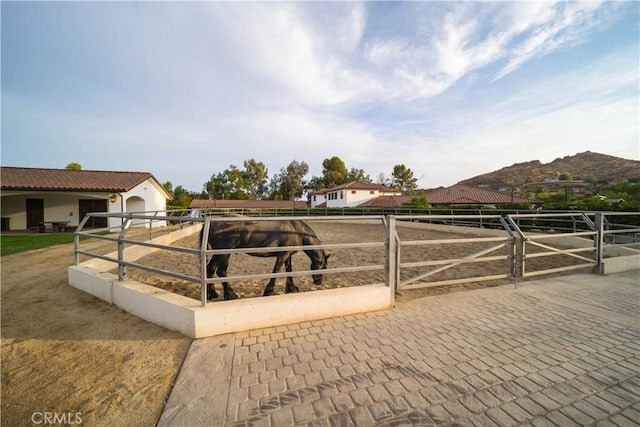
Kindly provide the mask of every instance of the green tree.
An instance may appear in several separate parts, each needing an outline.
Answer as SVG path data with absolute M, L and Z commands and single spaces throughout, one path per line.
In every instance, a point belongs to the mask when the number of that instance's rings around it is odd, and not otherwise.
M 268 174 L 268 170 L 263 162 L 257 162 L 254 158 L 244 161 L 243 181 L 244 185 L 244 189 L 248 194 L 249 199 L 255 200 L 263 198 L 266 192 L 266 187 Z
M 333 156 L 332 158 L 323 160 L 323 174 L 324 184 L 325 188 L 330 188 L 345 183 L 348 175 L 348 171 L 344 162 L 337 156 Z
M 351 169 L 348 173 L 345 179 L 345 182 L 349 182 L 354 181 L 365 183 L 371 183 L 372 181 L 371 177 L 365 173 L 366 172 L 362 169 L 352 168 Z
M 311 192 L 320 190 L 324 188 L 325 188 L 324 179 L 323 177 L 313 176 L 312 176 L 310 180 L 306 183 L 305 188 L 307 191 Z
M 301 197 L 304 192 L 305 188 L 304 176 L 308 174 L 309 168 L 308 164 L 304 161 L 300 162 L 294 160 L 285 168 L 281 168 L 280 172 L 273 177 L 270 184 L 271 194 L 271 199 L 294 200 Z
M 412 170 L 408 168 L 403 164 L 398 165 L 394 166 L 392 174 L 392 182 L 391 186 L 395 188 L 399 189 L 405 192 L 411 193 L 417 189 L 417 178 L 415 178 Z
M 77 162 L 74 162 L 67 164 L 65 167 L 66 170 L 82 170 L 82 166 L 78 163 Z
M 173 194 L 174 198 L 173 205 L 175 205 L 184 208 L 188 208 L 190 204 L 192 199 L 196 198 L 181 186 L 180 185 L 175 188 Z
M 267 177 L 267 168 L 262 162 L 258 162 L 254 159 L 249 159 L 244 162 L 244 169 L 240 169 L 235 165 L 231 165 L 221 173 L 214 174 L 203 186 L 205 192 L 210 199 L 235 199 L 239 200 L 254 199 L 259 199 L 264 197 L 266 191 Z
M 209 199 L 227 199 L 230 193 L 230 184 L 228 178 L 224 173 L 220 172 L 211 176 L 211 178 L 204 185 L 204 191 Z
M 410 201 L 407 205 L 410 207 L 417 208 L 429 208 L 430 206 L 427 195 L 423 193 L 423 195 L 412 197 Z
M 246 183 L 244 171 L 240 169 L 235 165 L 230 165 L 230 167 L 223 172 L 227 179 L 227 199 L 244 200 L 249 199 L 249 194 L 247 190 L 247 183 Z

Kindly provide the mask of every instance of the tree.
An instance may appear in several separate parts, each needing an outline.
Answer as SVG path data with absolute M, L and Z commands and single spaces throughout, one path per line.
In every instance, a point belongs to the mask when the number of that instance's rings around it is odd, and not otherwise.
M 270 183 L 271 195 L 271 199 L 294 200 L 301 197 L 305 189 L 305 183 L 302 178 L 308 173 L 309 167 L 305 161 L 299 162 L 297 160 L 293 160 L 286 168 L 281 168 L 280 172 L 273 177 Z
M 235 165 L 231 165 L 221 173 L 215 174 L 204 185 L 204 190 L 210 199 L 234 199 L 241 200 L 262 198 L 266 192 L 267 174 L 267 168 L 262 162 L 258 162 L 254 159 L 249 159 L 244 162 L 244 169 L 240 169 Z
M 390 186 L 391 182 L 389 178 L 387 178 L 385 174 L 383 172 L 379 172 L 377 176 L 376 181 L 377 184 Z
M 240 170 L 237 166 L 233 165 L 229 165 L 231 166 L 223 172 L 226 177 L 227 181 L 227 191 L 226 198 L 231 199 L 240 200 L 244 200 L 249 199 L 249 195 L 246 190 L 247 184 L 246 184 L 244 171 Z
M 244 184 L 244 188 L 248 193 L 249 199 L 255 200 L 263 198 L 266 191 L 266 187 L 268 172 L 268 170 L 263 162 L 257 162 L 254 158 L 244 161 L 244 171 L 243 176 Z
M 430 206 L 427 195 L 423 193 L 423 195 L 412 197 L 410 201 L 407 205 L 410 207 L 417 208 L 429 208 Z
M 324 179 L 323 177 L 313 176 L 312 176 L 310 180 L 306 183 L 305 189 L 310 192 L 312 192 L 320 190 L 324 188 L 325 188 Z
M 337 156 L 333 156 L 333 157 L 329 159 L 325 159 L 323 162 L 323 175 L 325 188 L 330 188 L 345 183 L 348 175 L 348 171 L 344 162 Z
M 78 163 L 77 162 L 74 162 L 67 164 L 65 167 L 66 170 L 82 170 L 82 166 Z
M 177 186 L 173 193 L 174 198 L 173 205 L 179 206 L 183 208 L 188 208 L 190 204 L 192 199 L 194 198 L 193 195 L 188 192 L 181 186 Z
M 411 193 L 417 189 L 417 178 L 415 178 L 412 170 L 408 168 L 404 164 L 400 164 L 393 167 L 392 178 L 391 186 L 399 189 L 405 192 Z
M 355 181 L 365 183 L 371 183 L 372 181 L 371 177 L 365 173 L 364 169 L 360 169 L 352 168 L 348 173 L 345 179 L 346 182 L 350 182 Z
M 204 191 L 207 195 L 209 199 L 226 199 L 230 198 L 230 183 L 228 177 L 225 173 L 221 172 L 213 175 L 204 185 Z

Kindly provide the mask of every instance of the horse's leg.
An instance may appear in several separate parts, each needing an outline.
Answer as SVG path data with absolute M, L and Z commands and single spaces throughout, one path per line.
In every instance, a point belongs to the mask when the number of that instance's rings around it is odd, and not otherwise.
M 287 293 L 296 293 L 300 290 L 298 288 L 294 283 L 293 279 L 291 276 L 287 276 L 286 281 L 286 287 L 285 289 Z M 285 268 L 287 272 L 291 273 L 292 271 L 292 256 L 291 253 L 285 262 Z
M 276 281 L 276 278 L 271 278 L 264 290 L 263 296 L 270 296 L 274 294 L 274 289 Z M 285 255 L 281 254 L 277 255 L 275 265 L 274 263 L 273 273 L 279 272 L 282 266 L 285 261 Z
M 227 271 L 230 255 L 221 255 L 219 259 L 218 266 L 216 272 L 219 277 L 227 277 Z M 227 300 L 238 299 L 238 295 L 233 290 L 228 282 L 222 282 L 223 288 L 224 299 Z
M 217 267 L 216 262 L 217 264 L 217 257 L 213 256 L 207 265 L 207 278 L 211 278 L 213 277 Z M 207 283 L 207 300 L 212 300 L 218 298 L 218 294 L 215 290 L 214 284 L 210 283 Z

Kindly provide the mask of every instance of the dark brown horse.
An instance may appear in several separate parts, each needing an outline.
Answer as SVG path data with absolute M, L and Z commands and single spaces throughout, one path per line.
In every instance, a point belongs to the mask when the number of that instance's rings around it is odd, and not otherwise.
M 322 244 L 313 230 L 305 222 L 297 220 L 275 221 L 277 220 L 257 221 L 246 220 L 238 221 L 214 221 L 210 223 L 208 246 L 213 249 L 222 249 L 279 247 L 317 245 Z M 276 257 L 273 273 L 278 273 L 284 264 L 287 272 L 292 272 L 291 257 L 298 250 L 284 251 L 277 251 L 269 252 L 249 253 L 248 255 L 259 257 Z M 207 277 L 211 278 L 216 274 L 220 277 L 226 277 L 230 254 L 219 254 L 213 256 L 207 265 Z M 329 255 L 322 249 L 302 249 L 311 260 L 311 270 L 326 269 Z M 225 301 L 238 298 L 228 282 L 222 282 Z M 276 278 L 271 278 L 264 290 L 263 296 L 273 295 Z M 286 293 L 299 292 L 292 279 L 289 275 L 286 280 Z M 208 283 L 207 288 L 207 299 L 211 300 L 218 297 L 213 284 Z M 322 274 L 312 274 L 314 283 L 319 286 L 322 282 Z M 200 236 L 201 243 L 204 232 L 204 226 Z

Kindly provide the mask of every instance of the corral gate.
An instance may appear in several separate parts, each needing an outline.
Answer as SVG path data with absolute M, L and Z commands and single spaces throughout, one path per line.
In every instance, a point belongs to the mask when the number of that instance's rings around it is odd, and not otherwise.
M 512 278 L 516 277 L 516 235 L 504 218 L 499 215 L 486 216 L 470 215 L 457 215 L 455 219 L 459 221 L 469 220 L 476 221 L 482 221 L 486 224 L 490 224 L 494 229 L 485 236 L 421 240 L 400 238 L 397 228 L 413 228 L 418 229 L 425 226 L 436 227 L 440 224 L 445 224 L 452 216 L 432 215 L 415 216 L 389 217 L 388 224 L 396 240 L 395 254 L 388 255 L 395 258 L 396 272 L 396 286 L 398 290 L 411 289 Z M 405 260 L 407 252 L 413 250 L 417 247 L 427 245 L 437 246 L 452 245 L 464 245 L 471 248 L 462 256 L 457 255 L 453 258 L 446 258 L 413 261 Z M 509 266 L 497 274 L 479 275 L 446 279 L 439 279 L 439 275 L 464 264 L 492 262 L 503 261 Z M 419 272 L 406 276 L 404 272 L 414 270 Z M 478 249 L 478 245 L 484 246 Z
M 565 212 L 560 213 L 510 214 L 504 216 L 496 215 L 437 215 L 391 216 L 387 217 L 388 226 L 396 242 L 389 250 L 390 263 L 396 268 L 395 280 L 396 290 L 411 289 L 503 279 L 511 279 L 517 284 L 517 279 L 589 268 L 595 273 L 603 273 L 603 258 L 633 255 L 638 256 L 640 243 L 639 229 L 636 224 L 638 213 Z M 440 239 L 428 239 L 402 238 L 397 231 L 404 227 L 437 227 L 448 226 L 451 233 L 451 225 L 463 226 L 466 234 L 477 234 L 472 237 L 453 238 L 446 236 Z M 443 249 L 449 246 L 462 246 L 466 252 L 461 256 L 459 250 L 454 257 L 430 257 L 426 259 L 410 260 L 410 255 L 417 247 L 431 245 Z M 486 266 L 469 275 L 457 274 L 447 278 L 445 273 L 473 264 Z M 616 224 L 611 221 L 624 216 L 636 218 L 630 225 Z M 501 268 L 493 268 L 492 264 L 503 263 Z

